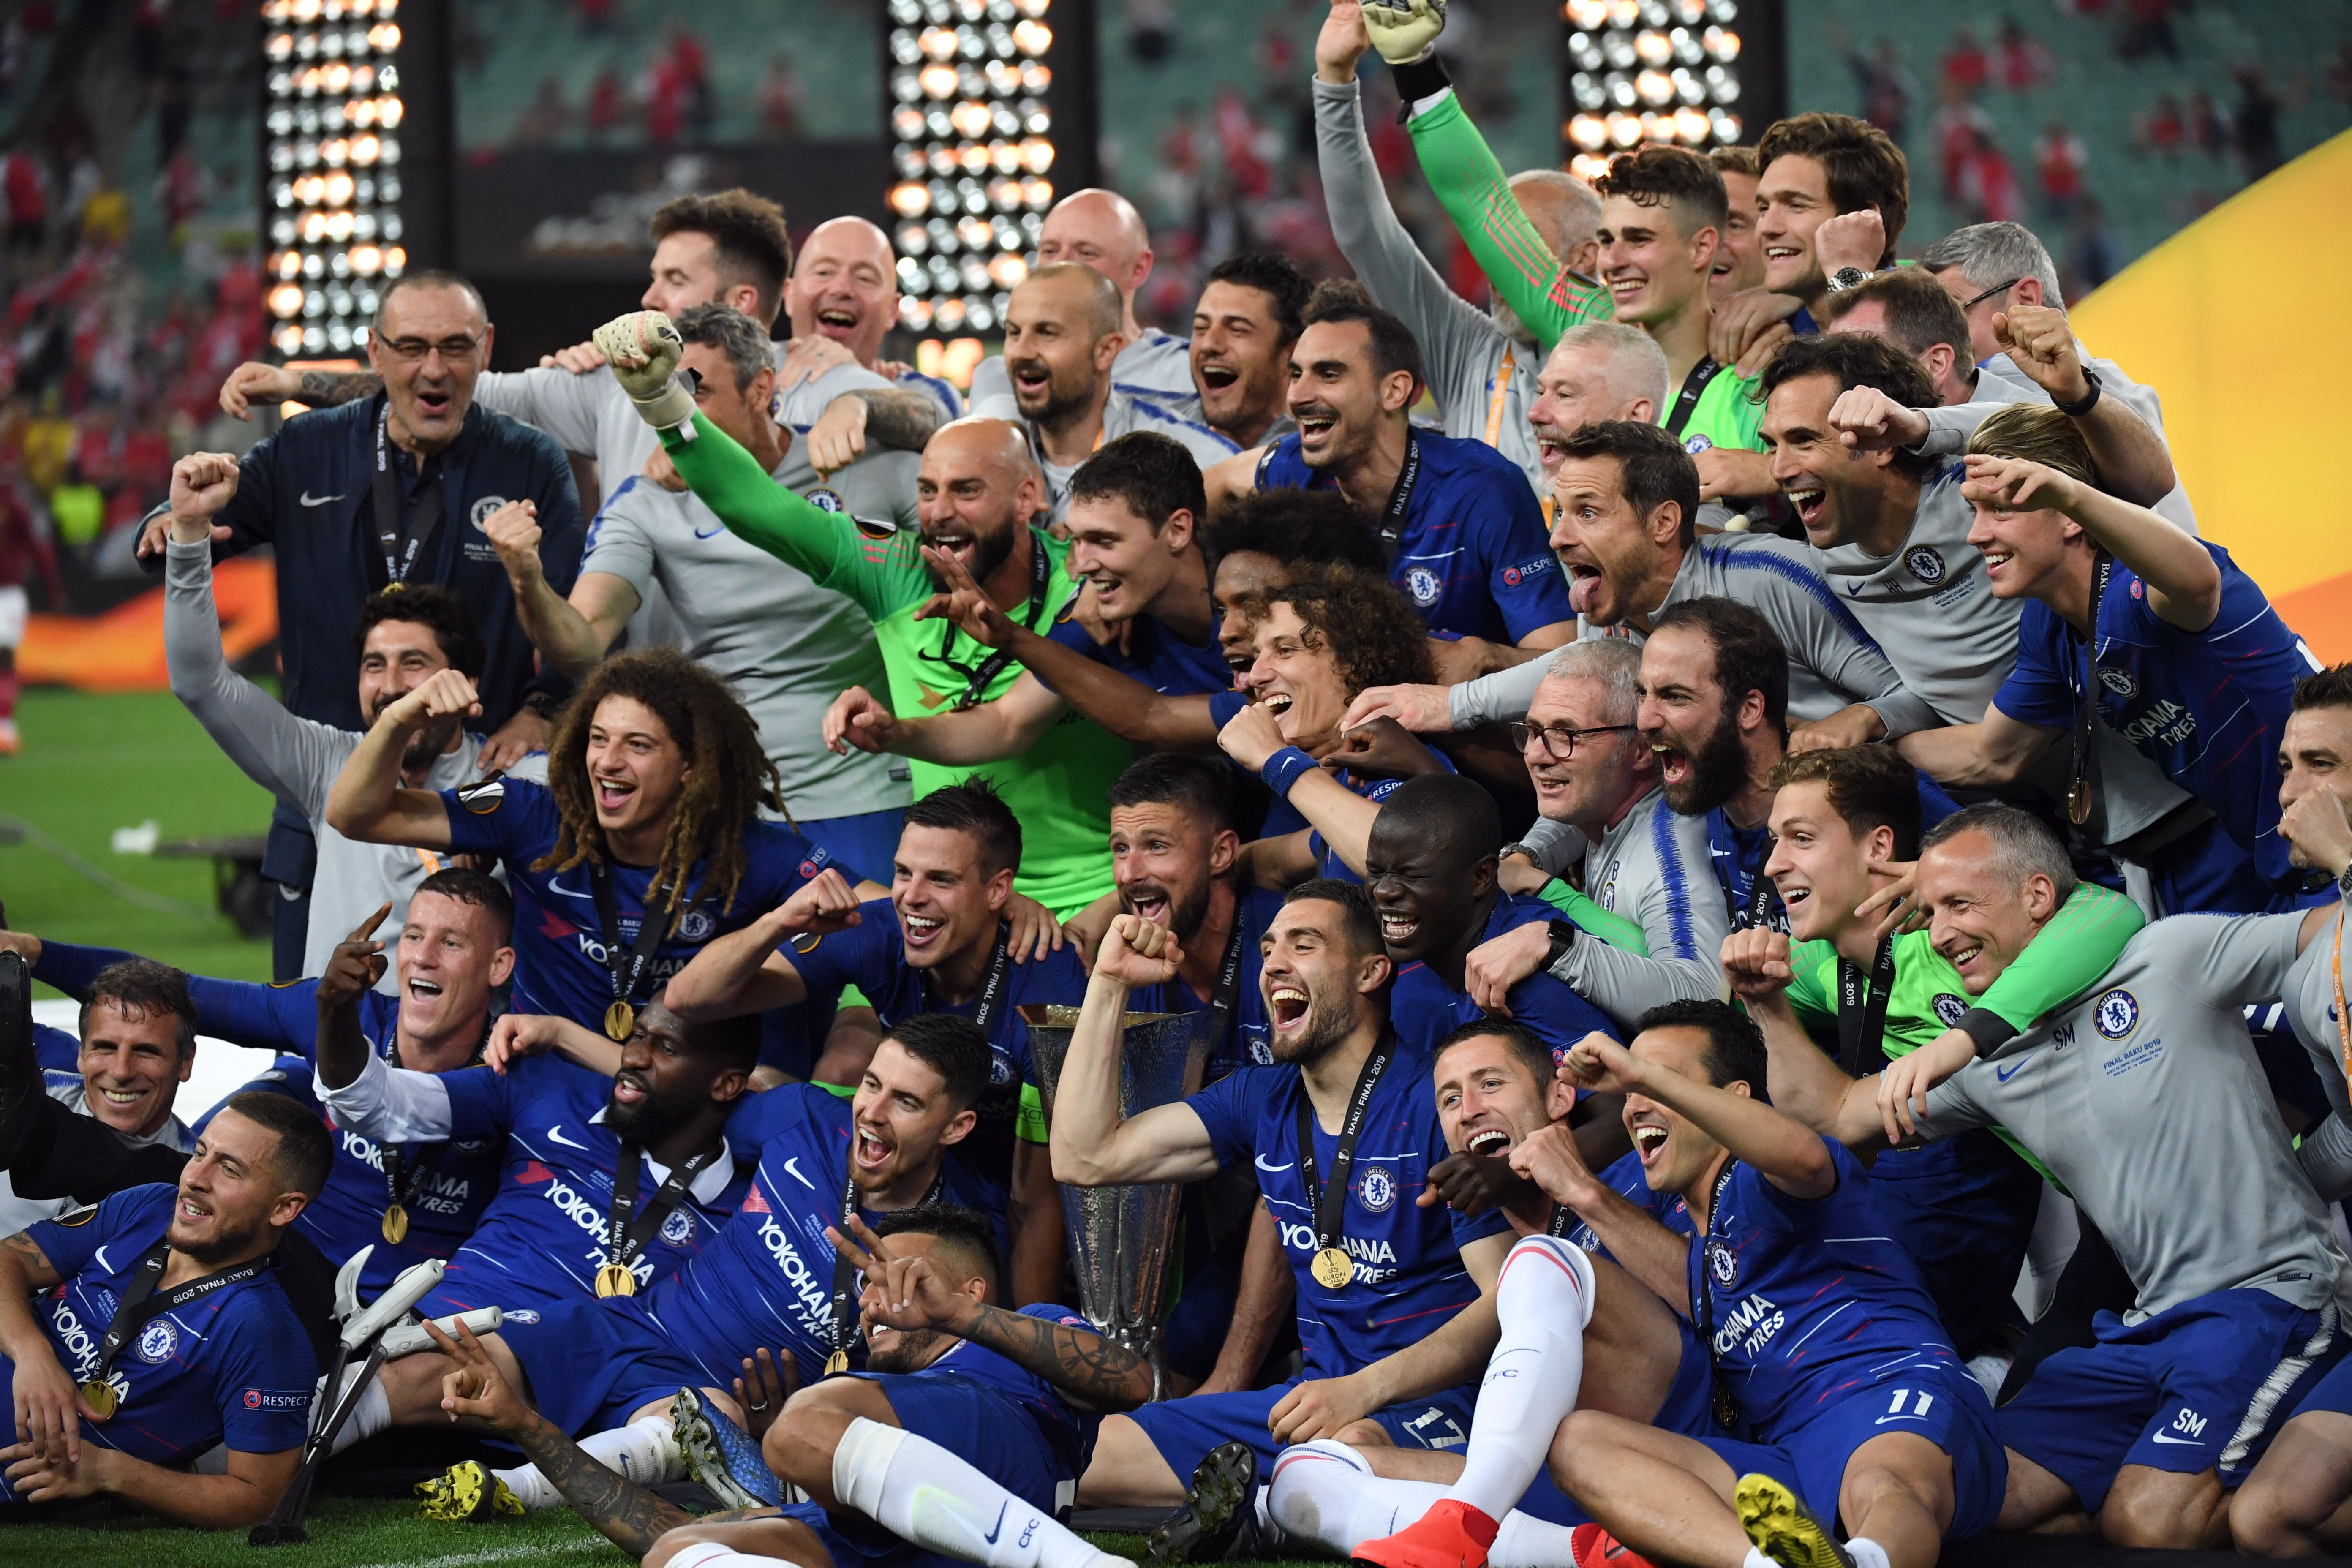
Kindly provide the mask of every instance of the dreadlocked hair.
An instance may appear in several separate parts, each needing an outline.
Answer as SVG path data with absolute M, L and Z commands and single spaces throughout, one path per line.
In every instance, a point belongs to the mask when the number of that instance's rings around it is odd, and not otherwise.
M 585 757 L 592 721 L 604 699 L 634 699 L 658 717 L 685 757 L 688 770 L 647 893 L 648 913 L 656 904 L 675 921 L 688 876 L 697 861 L 707 861 L 706 876 L 688 909 L 716 899 L 722 913 L 730 910 L 746 869 L 743 828 L 756 820 L 761 805 L 783 813 L 780 779 L 748 711 L 719 679 L 677 649 L 656 648 L 620 655 L 595 666 L 563 710 L 550 746 L 548 777 L 562 819 L 553 849 L 532 864 L 532 870 L 568 870 L 584 862 L 604 865 L 610 853 L 594 811 Z

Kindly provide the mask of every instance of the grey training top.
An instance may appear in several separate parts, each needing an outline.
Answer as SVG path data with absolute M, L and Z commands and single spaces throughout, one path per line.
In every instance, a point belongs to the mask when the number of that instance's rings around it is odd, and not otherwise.
M 2339 904 L 2335 920 L 2307 947 L 2290 973 L 2286 998 L 2296 1035 L 2306 1046 L 2317 1077 L 2336 1113 L 2305 1134 L 2297 1151 L 2299 1162 L 2324 1200 L 2333 1202 L 2352 1194 L 2352 1089 L 2347 1089 L 2341 1022 L 2335 992 L 2343 931 L 2342 910 Z
M 2248 1035 L 2242 1008 L 2282 998 L 2295 960 L 2302 912 L 2260 916 L 2179 915 L 2152 922 L 2132 940 L 2111 970 L 2076 998 L 1932 1090 L 1918 1130 L 1931 1139 L 1981 1126 L 2003 1126 L 2063 1184 L 2116 1253 L 2139 1293 L 2129 1323 L 2218 1289 L 2259 1288 L 2307 1310 L 2335 1300 L 2345 1258 L 2335 1243 L 2326 1208 L 2301 1170 Z
M 1633 920 L 1643 929 L 1647 957 L 1613 947 L 1590 933 L 1580 935 L 1550 972 L 1630 1030 L 1643 1011 L 1671 999 L 1720 999 L 1726 992 L 1718 955 L 1729 928 L 1727 908 L 1714 881 L 1705 816 L 1681 816 L 1667 807 L 1662 792 L 1654 787 L 1595 843 L 1584 847 L 1582 886 L 1601 908 Z
M 1904 684 L 1895 667 L 1809 561 L 1810 549 L 1767 534 L 1723 533 L 1699 536 L 1686 552 L 1661 607 L 1692 598 L 1719 595 L 1751 605 L 1771 624 L 1790 656 L 1789 714 L 1793 722 L 1811 722 L 1858 702 L 1879 713 L 1890 740 L 1941 722 L 1934 709 Z M 1549 664 L 1538 658 L 1452 688 L 1449 701 L 1454 729 L 1522 718 Z M 1630 626 L 1601 626 L 1579 617 L 1579 637 L 1616 637 L 1643 640 Z
M 689 492 L 672 492 L 633 474 L 612 493 L 589 529 L 581 573 L 607 573 L 625 580 L 642 595 L 656 582 L 665 590 L 679 623 L 684 652 L 729 683 L 758 725 L 763 749 L 778 769 L 787 806 L 797 819 L 816 820 L 906 806 L 910 801 L 909 768 L 903 758 L 856 752 L 836 756 L 822 743 L 822 719 L 829 705 L 851 685 L 884 693 L 887 683 L 871 621 L 860 605 L 728 531 L 704 501 Z M 916 529 L 914 481 L 919 453 L 874 450 L 820 484 L 805 456 L 806 440 L 796 436 L 775 472 L 777 482 L 827 510 Z
M 1403 319 L 1418 343 L 1433 394 L 1444 415 L 1444 435 L 1485 442 L 1492 424 L 1494 449 L 1520 467 L 1538 496 L 1549 493 L 1528 414 L 1538 395 L 1536 384 L 1545 355 L 1533 342 L 1508 337 L 1489 314 L 1454 295 L 1412 239 L 1394 212 L 1365 134 L 1359 85 L 1324 82 L 1312 81 L 1319 171 L 1333 235 L 1341 253 L 1379 305 Z M 1507 354 L 1511 366 L 1507 380 L 1502 378 Z
M 2020 402 L 2048 405 L 2053 402 L 2049 394 L 2017 367 L 2005 353 L 1981 363 L 1969 403 L 1998 405 Z M 2103 396 L 2113 395 L 2140 416 L 2161 440 L 2165 439 L 2160 401 L 2154 388 L 2135 382 L 2116 363 L 2084 353 L 2082 363 L 2100 377 Z M 2195 537 L 2199 532 L 2196 518 L 2183 486 L 2177 482 L 2175 488 L 2150 508 Z
M 393 910 L 377 932 L 397 938 L 411 897 L 425 878 L 449 866 L 447 852 L 354 841 L 331 827 L 323 815 L 332 784 L 360 743 L 362 734 L 298 717 L 257 686 L 232 671 L 225 658 L 213 595 L 210 545 L 166 541 L 164 637 L 172 689 L 215 742 L 250 779 L 303 814 L 316 840 L 317 857 L 302 973 L 321 974 L 336 945 L 383 902 Z M 456 749 L 436 757 L 420 787 L 441 791 L 475 780 L 482 737 L 461 731 Z M 534 752 L 507 772 L 512 776 L 545 783 L 546 754 Z M 376 990 L 397 994 L 396 966 L 388 964 Z
M 1183 446 L 1202 470 L 1239 452 L 1238 445 L 1207 426 L 1170 411 L 1166 406 L 1114 388 L 1104 404 L 1100 441 L 1108 441 L 1138 430 L 1148 431 L 1172 438 Z M 1058 524 L 1066 520 L 1070 500 L 1070 481 L 1079 465 L 1059 466 L 1047 462 L 1033 424 L 1015 418 L 1028 435 L 1032 455 L 1045 482 L 1050 501 L 1050 521 Z
M 1191 373 L 1189 341 L 1154 328 L 1144 328 L 1137 339 L 1123 347 L 1111 366 L 1114 391 L 1162 403 L 1196 395 Z M 1003 358 L 998 353 L 981 362 L 975 368 L 965 401 L 968 414 L 1018 422 L 1020 417 Z

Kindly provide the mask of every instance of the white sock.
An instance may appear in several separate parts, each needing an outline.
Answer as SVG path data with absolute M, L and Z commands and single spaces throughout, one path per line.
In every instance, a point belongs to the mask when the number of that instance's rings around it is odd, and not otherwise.
M 1892 1568 L 1885 1548 L 1869 1538 L 1853 1537 L 1846 1542 L 1846 1549 L 1854 1560 L 1858 1568 Z
M 1777 1560 L 1767 1555 L 1759 1548 L 1750 1546 L 1743 1562 L 1742 1568 L 1782 1568 Z
M 579 1441 L 582 1451 L 601 1464 L 638 1484 L 650 1485 L 684 1479 L 685 1469 L 670 1421 L 666 1416 L 646 1415 L 618 1428 L 594 1434 Z M 532 1466 L 490 1472 L 506 1484 L 527 1510 L 556 1510 L 567 1505 L 563 1496 Z
M 696 1542 L 669 1556 L 669 1568 L 796 1568 L 784 1560 L 738 1552 L 721 1544 L 709 1542 Z
M 1419 1520 L 1430 1505 L 1448 1495 L 1446 1489 L 1434 1483 L 1377 1477 L 1360 1453 L 1336 1440 L 1320 1439 L 1285 1449 L 1277 1456 L 1268 1493 L 1268 1514 L 1291 1537 L 1312 1540 L 1344 1556 L 1362 1542 L 1391 1536 Z M 1513 1510 L 1506 1511 L 1488 1557 L 1490 1568 L 1556 1568 L 1575 1562 L 1571 1531 Z
M 360 1441 L 389 1428 L 393 1422 L 388 1394 L 379 1375 L 372 1381 L 331 1445 L 330 1453 L 339 1453 Z
M 832 1476 L 835 1498 L 918 1546 L 996 1568 L 1132 1568 L 1122 1560 L 1105 1554 L 1059 1523 L 1050 1513 L 1019 1498 L 947 1449 L 919 1436 L 859 1416 L 851 1421 L 834 1454 Z
M 1501 1331 L 1478 1394 L 1464 1469 L 1445 1494 L 1497 1521 L 1516 1504 L 1542 1469 L 1559 1427 L 1575 1405 L 1581 1378 L 1583 1331 L 1592 1315 L 1595 1287 L 1591 1265 L 1581 1248 L 1563 1239 L 1530 1235 L 1515 1245 L 1503 1266 L 1496 1295 Z

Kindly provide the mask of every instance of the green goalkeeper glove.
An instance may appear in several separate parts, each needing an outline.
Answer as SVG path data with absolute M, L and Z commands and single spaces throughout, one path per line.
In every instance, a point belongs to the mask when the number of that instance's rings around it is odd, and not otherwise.
M 658 431 L 689 424 L 696 409 L 692 391 L 675 374 L 683 348 L 681 336 L 666 315 L 656 311 L 637 311 L 620 316 L 595 330 L 592 339 L 643 418 Z
M 1405 4 L 1386 3 L 1382 0 L 1367 0 L 1361 8 L 1365 27 L 1375 48 L 1391 67 L 1413 64 L 1427 58 L 1444 26 L 1445 0 L 1406 0 Z

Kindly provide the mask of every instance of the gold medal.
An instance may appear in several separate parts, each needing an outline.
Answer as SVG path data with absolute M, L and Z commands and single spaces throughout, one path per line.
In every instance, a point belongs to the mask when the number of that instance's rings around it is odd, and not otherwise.
M 848 1370 L 850 1359 L 845 1350 L 836 1350 L 828 1356 L 824 1371 L 828 1375 L 843 1373 Z
M 604 1027 L 607 1037 L 616 1042 L 625 1043 L 633 1033 L 636 1011 L 627 1000 L 614 1000 L 604 1014 Z
M 409 1219 L 403 1205 L 396 1202 L 389 1205 L 383 1214 L 381 1226 L 382 1236 L 388 1244 L 398 1246 L 404 1241 L 409 1230 Z
M 600 1298 L 633 1296 L 636 1290 L 636 1282 L 631 1270 L 625 1265 L 618 1263 L 609 1263 L 600 1268 L 595 1278 L 595 1291 Z
M 1310 1267 L 1310 1272 L 1317 1282 L 1328 1289 L 1339 1289 L 1352 1279 L 1353 1267 L 1350 1258 L 1343 1249 L 1336 1246 L 1320 1249 L 1315 1255 Z
M 2071 787 L 2068 799 L 2068 814 L 2070 821 L 2076 826 L 2086 825 L 2091 813 L 2092 803 L 2090 787 L 2087 779 L 2077 779 Z
M 120 1396 L 110 1383 L 101 1380 L 93 1380 L 81 1385 L 80 1391 L 90 1408 L 100 1421 L 110 1418 L 120 1407 Z

